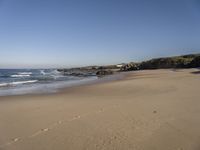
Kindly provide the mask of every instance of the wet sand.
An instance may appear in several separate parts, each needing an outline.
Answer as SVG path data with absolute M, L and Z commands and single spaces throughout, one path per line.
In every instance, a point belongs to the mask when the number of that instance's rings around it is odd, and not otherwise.
M 96 84 L 70 88 L 66 89 L 61 92 L 54 94 L 35 95 L 13 96 L 0 97 L 0 150 L 200 150 L 200 90 L 199 86 L 200 82 L 200 77 L 199 70 L 195 69 L 186 69 L 184 70 L 150 70 L 131 72 L 122 80 L 106 82 Z

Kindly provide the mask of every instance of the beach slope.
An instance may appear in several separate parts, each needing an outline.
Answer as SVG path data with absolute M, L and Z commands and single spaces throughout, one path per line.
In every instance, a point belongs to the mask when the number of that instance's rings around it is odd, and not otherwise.
M 200 150 L 200 90 L 199 86 L 200 80 L 200 71 L 196 69 L 188 69 L 174 70 L 168 69 L 166 70 L 147 70 L 127 73 L 127 77 L 121 80 L 69 88 L 55 94 L 12 96 L 0 97 L 0 150 L 95 150 Z

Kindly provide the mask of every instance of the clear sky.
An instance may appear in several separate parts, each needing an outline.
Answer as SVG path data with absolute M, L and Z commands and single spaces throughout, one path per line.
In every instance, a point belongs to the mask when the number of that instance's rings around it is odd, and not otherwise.
M 53 67 L 69 67 L 91 65 L 100 65 L 134 61 L 139 61 L 155 57 L 194 53 L 200 53 L 200 0 L 0 0 L 0 68 Z

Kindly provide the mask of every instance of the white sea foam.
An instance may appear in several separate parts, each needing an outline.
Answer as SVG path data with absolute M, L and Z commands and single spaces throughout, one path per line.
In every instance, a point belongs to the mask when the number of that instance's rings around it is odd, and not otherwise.
M 22 84 L 33 83 L 37 82 L 39 80 L 28 80 L 26 81 L 19 81 L 6 83 L 0 83 L 0 87 L 2 87 L 9 86 Z
M 54 70 L 50 73 L 55 74 L 61 74 L 59 71 L 55 70 Z
M 21 75 L 31 75 L 33 73 L 31 72 L 21 72 L 17 74 Z
M 40 70 L 40 73 L 43 75 L 47 74 L 45 73 L 44 70 Z
M 55 79 L 57 79 L 63 77 L 63 75 L 59 72 L 57 70 L 53 70 L 54 71 L 50 72 L 50 75 Z
M 0 83 L 0 87 L 7 86 L 8 86 L 8 83 Z
M 23 77 L 30 77 L 30 74 L 17 74 L 16 75 L 12 75 L 10 76 L 16 78 Z
M 28 80 L 26 81 L 22 81 L 12 82 L 12 85 L 23 84 L 30 83 L 34 83 L 38 81 L 39 80 Z

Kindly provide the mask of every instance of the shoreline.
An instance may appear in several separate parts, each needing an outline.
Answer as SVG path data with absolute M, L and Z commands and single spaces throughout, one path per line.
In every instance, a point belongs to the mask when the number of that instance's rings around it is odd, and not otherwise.
M 114 74 L 110 75 L 106 75 L 98 78 L 95 80 L 90 81 L 69 86 L 60 88 L 58 88 L 56 92 L 40 92 L 42 93 L 35 92 L 23 94 L 9 95 L 4 95 L 0 96 L 0 102 L 2 97 L 8 99 L 18 97 L 22 97 L 20 98 L 27 97 L 38 97 L 43 96 L 41 97 L 50 96 L 56 96 L 62 94 L 64 94 L 72 90 L 74 90 L 86 87 L 95 86 L 95 85 L 111 83 L 117 82 L 125 80 L 134 79 L 140 79 L 144 77 L 144 78 L 148 77 L 145 75 L 151 75 L 151 73 L 148 73 L 143 75 L 142 73 L 145 72 L 154 72 L 162 70 L 165 71 L 171 71 L 175 72 L 183 70 L 196 70 L 197 73 L 199 69 L 200 68 L 185 68 L 181 69 L 149 69 L 132 71 L 118 72 Z
M 117 81 L 125 79 L 128 75 L 126 74 L 130 74 L 134 71 L 129 71 L 131 72 L 119 72 L 111 75 L 107 75 L 100 77 L 97 78 L 97 79 L 89 81 L 86 81 L 82 83 L 79 83 L 72 85 L 59 88 L 56 89 L 56 91 L 52 92 L 51 91 L 47 92 L 33 92 L 22 94 L 3 95 L 0 95 L 0 100 L 1 102 L 1 98 L 5 98 L 6 97 L 10 98 L 15 97 L 32 96 L 42 96 L 55 95 L 65 93 L 67 90 L 74 89 L 81 87 L 93 85 L 106 83 L 111 82 Z

